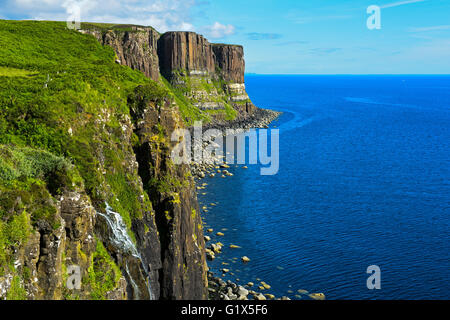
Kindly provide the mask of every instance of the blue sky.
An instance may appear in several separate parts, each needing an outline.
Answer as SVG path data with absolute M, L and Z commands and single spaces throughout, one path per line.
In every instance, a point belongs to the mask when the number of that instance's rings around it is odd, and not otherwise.
M 170 30 L 190 30 L 203 34 L 212 42 L 236 43 L 244 46 L 248 73 L 285 74 L 427 74 L 441 73 L 450 74 L 450 0 L 280 0 L 276 1 L 248 0 L 109 0 L 0 0 L 0 19 L 32 19 L 65 20 L 71 7 L 80 3 L 82 21 L 133 23 L 153 26 L 162 32 Z M 381 6 L 381 30 L 369 30 L 365 24 L 369 15 L 366 11 L 369 5 Z

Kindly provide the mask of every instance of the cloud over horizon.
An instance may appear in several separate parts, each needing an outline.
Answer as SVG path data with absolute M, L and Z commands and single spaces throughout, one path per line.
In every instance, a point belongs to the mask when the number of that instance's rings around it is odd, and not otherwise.
M 423 27 L 418 27 L 410 28 L 409 31 L 412 32 L 422 32 L 433 31 L 450 30 L 450 25 L 441 25 L 437 26 Z
M 251 40 L 273 40 L 282 38 L 282 36 L 281 34 L 273 33 L 265 33 L 251 32 L 253 33 L 248 33 L 246 34 L 248 39 Z
M 207 37 L 214 39 L 217 39 L 224 38 L 235 33 L 235 27 L 232 25 L 224 25 L 216 21 L 213 25 L 200 28 L 200 32 L 204 33 Z
M 66 21 L 75 7 L 79 6 L 81 15 L 81 21 L 93 22 L 116 23 L 146 25 L 151 26 L 162 32 L 173 30 L 192 31 L 195 29 L 190 16 L 190 10 L 198 3 L 194 0 L 155 0 L 151 1 L 139 0 L 109 0 L 106 6 L 104 1 L 96 0 L 28 0 L 7 0 L 8 4 L 4 10 L 0 11 L 0 15 L 7 16 L 10 14 L 19 13 L 22 15 L 34 20 L 55 20 Z
M 404 5 L 411 4 L 415 3 L 429 1 L 427 0 L 404 0 L 406 1 L 401 1 L 387 4 L 380 7 L 380 8 L 385 9 L 383 8 L 388 8 L 400 6 Z

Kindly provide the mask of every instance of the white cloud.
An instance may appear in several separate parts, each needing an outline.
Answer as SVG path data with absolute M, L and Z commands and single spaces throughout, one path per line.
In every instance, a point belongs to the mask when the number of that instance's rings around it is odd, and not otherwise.
M 385 9 L 383 8 L 386 8 L 395 7 L 403 5 L 415 3 L 427 1 L 428 0 L 408 0 L 404 1 L 401 1 L 384 5 L 379 8 Z
M 443 73 L 449 73 L 448 67 L 446 71 L 444 65 L 444 64 L 448 66 L 447 59 L 450 55 L 450 40 L 446 39 L 437 39 L 428 42 L 422 43 L 414 47 L 409 49 L 408 52 L 403 55 L 402 58 L 408 58 L 413 61 L 417 61 L 426 62 L 433 64 L 442 65 L 443 69 Z
M 435 31 L 446 30 L 450 30 L 450 25 L 439 25 L 439 26 L 421 27 L 415 28 L 411 28 L 410 31 L 413 32 L 418 32 Z
M 207 37 L 214 39 L 224 38 L 225 37 L 231 35 L 235 33 L 235 27 L 232 25 L 225 25 L 218 22 L 215 22 L 213 25 L 209 26 L 203 27 L 201 31 L 205 33 Z
M 63 21 L 67 20 L 74 10 L 74 7 L 79 6 L 81 10 L 81 20 L 88 22 L 120 23 L 146 25 L 151 26 L 161 32 L 172 30 L 189 31 L 193 31 L 194 27 L 191 22 L 190 10 L 195 4 L 195 0 L 84 0 L 9 0 L 9 6 L 16 15 L 19 14 L 30 19 L 43 20 L 58 20 Z M 2 14 L 8 16 L 8 12 L 2 12 Z

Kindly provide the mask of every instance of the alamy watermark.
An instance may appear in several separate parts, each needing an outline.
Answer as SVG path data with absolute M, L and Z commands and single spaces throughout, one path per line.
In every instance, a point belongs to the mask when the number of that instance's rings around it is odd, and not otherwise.
M 67 288 L 70 290 L 80 290 L 81 288 L 81 268 L 77 265 L 71 265 L 67 267 L 67 273 L 68 277 L 66 283 Z
M 203 132 L 202 126 L 202 122 L 195 122 L 192 135 L 190 131 L 186 129 L 178 129 L 173 132 L 171 136 L 171 142 L 178 142 L 173 149 L 171 155 L 172 161 L 176 164 L 186 164 L 206 162 L 213 162 L 217 164 L 261 164 L 260 175 L 274 175 L 278 173 L 279 167 L 279 129 L 252 129 L 248 130 L 238 129 L 227 129 L 223 131 L 216 129 L 210 129 Z
M 367 268 L 366 273 L 371 275 L 367 278 L 366 285 L 369 290 L 375 290 L 373 289 L 380 290 L 381 288 L 381 270 L 379 266 L 375 265 L 372 265 Z
M 367 14 L 369 14 L 370 15 L 367 20 L 366 24 L 368 29 L 370 30 L 381 29 L 381 8 L 376 5 L 372 5 L 367 8 Z
M 81 3 L 71 0 L 67 0 L 69 1 L 64 2 L 63 6 L 64 6 L 68 15 L 68 17 L 66 21 L 67 27 L 69 29 L 76 30 L 80 30 L 81 28 Z

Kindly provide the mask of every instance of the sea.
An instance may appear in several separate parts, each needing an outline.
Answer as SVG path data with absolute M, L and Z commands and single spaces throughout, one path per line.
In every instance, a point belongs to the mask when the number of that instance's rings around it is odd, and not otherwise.
M 234 176 L 205 178 L 206 188 L 199 196 L 200 204 L 209 208 L 203 215 L 205 230 L 212 227 L 212 241 L 224 244 L 223 250 L 208 266 L 219 277 L 223 268 L 231 270 L 222 277 L 241 284 L 266 282 L 272 288 L 261 292 L 297 299 L 308 299 L 307 293 L 324 293 L 327 299 L 450 299 L 450 75 L 246 75 L 247 92 L 256 106 L 284 112 L 269 128 L 279 131 L 279 171 L 274 175 L 261 175 L 261 165 L 231 165 L 229 170 Z M 242 255 L 251 258 L 249 263 L 240 262 Z M 216 236 L 220 230 L 225 236 Z M 233 244 L 241 248 L 229 248 Z

